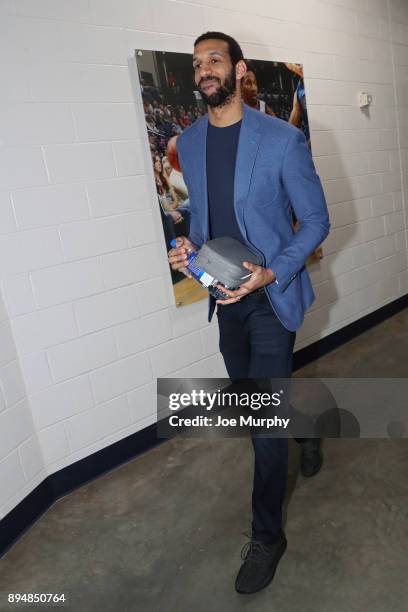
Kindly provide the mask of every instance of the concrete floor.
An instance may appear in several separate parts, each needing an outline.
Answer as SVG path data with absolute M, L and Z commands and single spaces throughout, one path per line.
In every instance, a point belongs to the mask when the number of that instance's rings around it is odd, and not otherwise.
M 324 440 L 325 461 L 321 472 L 312 479 L 305 479 L 298 475 L 298 446 L 291 440 L 285 532 L 288 539 L 288 548 L 269 587 L 251 597 L 236 594 L 233 585 L 240 562 L 240 549 L 247 540 L 241 533 L 250 529 L 250 501 L 252 470 L 252 450 L 249 439 L 200 440 L 180 438 L 169 441 L 96 480 L 57 502 L 14 546 L 0 561 L 0 592 L 66 592 L 71 598 L 70 610 L 83 611 L 210 612 L 243 610 L 251 612 L 406 612 L 408 604 L 408 479 L 407 475 L 408 443 L 406 439 L 348 440 Z M 408 311 L 397 315 L 297 373 L 301 376 L 408 377 Z

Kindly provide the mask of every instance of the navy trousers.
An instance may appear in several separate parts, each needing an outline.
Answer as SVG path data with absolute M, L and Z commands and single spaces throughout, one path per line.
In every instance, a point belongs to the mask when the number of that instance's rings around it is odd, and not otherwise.
M 233 380 L 249 378 L 287 378 L 291 377 L 293 349 L 296 334 L 286 329 L 275 315 L 264 290 L 250 294 L 242 301 L 223 306 L 218 304 L 217 313 L 220 335 L 220 348 L 229 376 Z M 285 494 L 288 465 L 288 438 L 264 438 L 252 436 L 255 459 L 252 498 L 252 536 L 266 543 L 270 542 L 278 535 L 282 522 L 282 506 Z

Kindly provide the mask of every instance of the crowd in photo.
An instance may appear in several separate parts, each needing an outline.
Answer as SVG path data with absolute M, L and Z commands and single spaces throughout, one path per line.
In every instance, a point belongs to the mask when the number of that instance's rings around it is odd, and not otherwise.
M 181 171 L 176 148 L 176 138 L 203 113 L 197 106 L 191 105 L 187 107 L 180 104 L 172 105 L 163 103 L 154 99 L 150 101 L 144 101 L 144 109 L 157 193 L 160 206 L 167 246 L 170 248 L 170 241 L 178 235 L 189 233 L 190 214 L 188 192 Z

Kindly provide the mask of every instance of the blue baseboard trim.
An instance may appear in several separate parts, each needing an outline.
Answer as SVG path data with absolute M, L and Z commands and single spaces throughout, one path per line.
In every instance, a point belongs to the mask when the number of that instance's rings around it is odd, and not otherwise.
M 381 323 L 387 319 L 408 307 L 408 293 L 360 319 L 353 322 L 331 334 L 317 341 L 298 351 L 294 355 L 293 369 L 296 370 L 312 362 L 351 340 L 359 335 Z

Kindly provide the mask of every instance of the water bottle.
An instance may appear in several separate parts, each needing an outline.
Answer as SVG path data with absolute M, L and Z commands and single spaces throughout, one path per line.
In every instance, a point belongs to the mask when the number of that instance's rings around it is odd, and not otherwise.
M 219 281 L 201 269 L 196 266 L 195 261 L 198 255 L 199 254 L 192 250 L 188 253 L 188 257 L 186 267 L 196 281 L 197 281 L 216 299 L 224 300 L 229 299 L 228 295 L 222 292 L 219 288 L 215 286 Z M 170 244 L 174 249 L 176 246 L 176 239 L 171 239 Z

